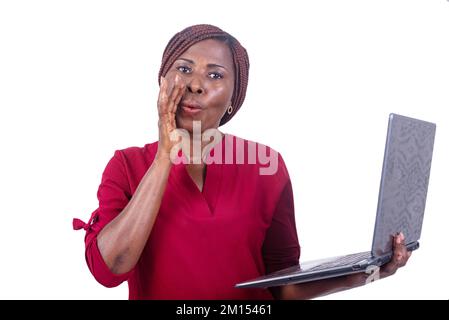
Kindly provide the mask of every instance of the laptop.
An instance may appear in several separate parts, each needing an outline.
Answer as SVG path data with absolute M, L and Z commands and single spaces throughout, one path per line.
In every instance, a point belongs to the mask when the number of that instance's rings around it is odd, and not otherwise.
M 236 284 L 236 288 L 244 288 L 267 287 L 312 281 L 361 272 L 371 273 L 370 271 L 387 263 L 392 258 L 392 237 L 399 232 L 403 232 L 407 249 L 411 251 L 418 249 L 422 226 L 430 173 L 436 125 L 432 123 L 395 114 L 390 114 L 389 119 L 382 171 L 376 218 L 371 251 L 357 253 L 307 262 L 254 279 Z

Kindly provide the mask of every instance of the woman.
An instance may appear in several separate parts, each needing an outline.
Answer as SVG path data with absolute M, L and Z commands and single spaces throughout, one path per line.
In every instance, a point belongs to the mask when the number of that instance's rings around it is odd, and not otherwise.
M 98 192 L 99 205 L 87 225 L 76 219 L 73 224 L 76 229 L 85 228 L 86 258 L 90 271 L 101 284 L 112 287 L 128 280 L 130 299 L 299 299 L 310 298 L 364 284 L 367 276 L 363 274 L 350 275 L 333 279 L 267 289 L 236 289 L 234 284 L 298 264 L 300 251 L 295 225 L 292 188 L 284 161 L 275 151 L 262 145 L 219 132 L 217 128 L 231 119 L 237 112 L 244 101 L 248 79 L 249 63 L 246 51 L 234 37 L 212 25 L 195 25 L 182 30 L 171 39 L 165 49 L 159 74 L 160 88 L 158 103 L 159 125 L 159 141 L 144 146 L 117 150 L 105 169 Z M 395 238 L 394 259 L 381 269 L 381 278 L 390 275 L 406 263 L 410 255 L 403 244 L 403 235 Z M 261 160 L 267 153 L 273 170 L 266 170 L 267 159 Z

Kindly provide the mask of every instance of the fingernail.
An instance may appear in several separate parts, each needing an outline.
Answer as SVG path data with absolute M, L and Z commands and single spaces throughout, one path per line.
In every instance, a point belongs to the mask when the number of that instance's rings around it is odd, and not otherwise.
M 399 244 L 401 243 L 401 240 L 400 235 L 396 237 L 396 243 Z

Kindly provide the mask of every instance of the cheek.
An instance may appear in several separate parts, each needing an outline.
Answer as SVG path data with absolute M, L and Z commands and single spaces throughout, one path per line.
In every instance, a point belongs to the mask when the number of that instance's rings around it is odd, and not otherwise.
M 217 87 L 212 87 L 210 91 L 209 92 L 209 96 L 211 100 L 211 104 L 212 103 L 217 106 L 227 107 L 227 105 L 229 102 L 232 96 L 232 90 L 228 89 L 230 88 L 226 86 L 215 86 Z

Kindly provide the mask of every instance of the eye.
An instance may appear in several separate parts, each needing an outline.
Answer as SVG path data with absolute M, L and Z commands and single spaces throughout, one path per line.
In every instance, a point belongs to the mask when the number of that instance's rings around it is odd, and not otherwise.
M 190 73 L 191 71 L 192 70 L 188 67 L 184 66 L 178 66 L 177 69 L 178 70 L 183 73 Z
M 223 77 L 224 76 L 220 73 L 216 72 L 211 72 L 210 74 L 209 72 L 209 77 L 213 79 L 222 79 Z

